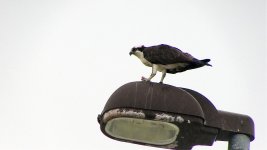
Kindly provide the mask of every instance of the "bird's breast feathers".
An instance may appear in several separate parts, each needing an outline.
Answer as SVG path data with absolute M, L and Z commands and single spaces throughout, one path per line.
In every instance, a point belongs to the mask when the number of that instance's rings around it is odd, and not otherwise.
M 188 65 L 186 64 L 188 63 L 177 63 L 173 64 L 165 64 L 167 65 L 159 64 L 154 64 L 158 66 L 158 71 L 162 72 L 163 70 L 172 69 L 178 68 L 182 67 L 182 68 Z M 152 67 L 153 64 L 147 60 L 143 57 L 141 57 L 139 58 L 141 62 L 145 65 L 149 67 Z
M 149 67 L 152 67 L 152 63 L 148 61 L 148 60 L 144 58 L 144 56 L 142 52 L 137 51 L 135 54 L 137 58 L 138 57 L 143 64 Z
M 186 63 L 181 63 L 169 64 L 165 65 L 159 64 L 153 64 L 148 61 L 144 58 L 145 59 L 140 59 L 144 65 L 148 66 L 149 67 L 153 67 L 151 66 L 156 65 L 157 71 L 164 72 L 167 70 L 170 70 L 182 68 L 186 67 L 188 64 Z
M 143 64 L 149 67 L 152 67 L 153 65 L 157 65 L 157 70 L 161 72 L 165 71 L 169 69 L 174 69 L 183 68 L 187 66 L 189 64 L 187 63 L 182 63 L 166 64 L 154 64 L 148 61 L 144 56 L 142 52 L 136 52 L 135 54 L 140 60 Z

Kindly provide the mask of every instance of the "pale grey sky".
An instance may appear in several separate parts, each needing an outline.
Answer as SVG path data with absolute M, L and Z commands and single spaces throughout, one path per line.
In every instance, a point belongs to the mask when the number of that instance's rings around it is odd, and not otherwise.
M 151 69 L 143 66 L 137 58 L 128 56 L 130 49 L 134 46 L 143 44 L 149 46 L 163 43 L 177 47 L 200 59 L 209 58 L 213 67 L 206 67 L 174 75 L 167 75 L 164 82 L 175 86 L 190 88 L 200 92 L 210 99 L 218 109 L 248 115 L 254 118 L 256 138 L 251 144 L 251 150 L 257 150 L 265 148 L 267 129 L 266 93 L 267 89 L 266 38 L 266 1 L 262 0 L 167 0 L 137 0 L 133 1 L 119 0 L 72 0 L 22 0 L 0 0 L 0 150 L 79 150 L 100 149 L 135 150 L 139 149 L 152 150 L 159 148 L 147 147 L 111 140 L 102 134 L 96 119 L 111 94 L 122 85 L 128 82 L 140 80 L 141 76 L 149 76 Z M 196 146 L 193 150 L 207 150 L 211 149 L 222 150 L 227 149 L 227 142 L 215 142 L 212 147 Z M 161 75 L 157 75 L 152 81 L 159 81 Z

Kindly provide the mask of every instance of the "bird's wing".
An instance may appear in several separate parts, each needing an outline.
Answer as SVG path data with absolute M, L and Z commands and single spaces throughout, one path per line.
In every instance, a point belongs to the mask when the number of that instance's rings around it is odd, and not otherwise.
M 180 49 L 167 45 L 162 45 L 164 44 L 150 47 L 146 47 L 143 51 L 145 59 L 154 64 L 165 64 L 163 65 L 170 64 L 178 63 L 191 62 L 194 58 L 194 57 L 187 53 L 183 53 Z

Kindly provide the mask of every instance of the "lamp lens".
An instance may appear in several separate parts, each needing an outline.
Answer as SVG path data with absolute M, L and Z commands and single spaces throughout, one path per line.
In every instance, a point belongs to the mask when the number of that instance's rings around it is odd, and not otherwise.
M 105 129 L 106 133 L 113 137 L 120 139 L 150 144 L 157 145 L 165 145 L 173 143 L 176 139 L 176 138 L 179 133 L 179 129 L 176 125 L 166 122 L 149 120 L 141 119 L 129 118 L 123 117 L 121 118 L 116 118 L 111 120 L 106 123 Z

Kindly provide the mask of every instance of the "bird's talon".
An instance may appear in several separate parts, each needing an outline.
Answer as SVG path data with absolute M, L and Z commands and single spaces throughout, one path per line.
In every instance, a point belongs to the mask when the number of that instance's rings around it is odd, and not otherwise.
M 147 81 L 147 78 L 143 77 L 141 77 L 142 82 L 143 81 Z
M 141 80 L 145 82 L 150 82 L 150 80 L 144 77 L 142 77 Z

